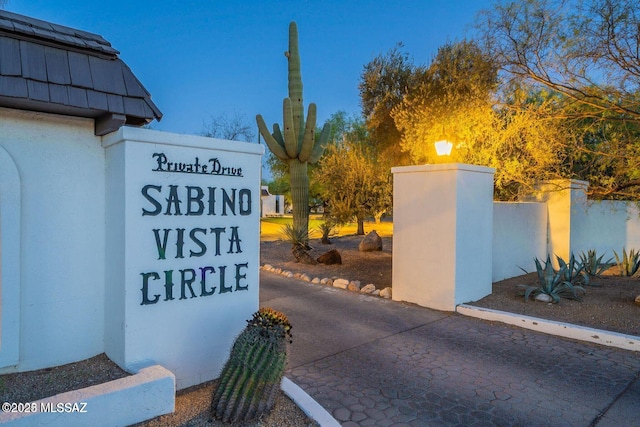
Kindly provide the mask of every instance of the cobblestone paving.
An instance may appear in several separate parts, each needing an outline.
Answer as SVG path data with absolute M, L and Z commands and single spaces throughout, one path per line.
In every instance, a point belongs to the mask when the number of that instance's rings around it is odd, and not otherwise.
M 597 418 L 635 378 L 640 370 L 640 357 L 635 353 L 567 340 L 503 325 L 452 315 L 420 327 L 385 337 L 291 369 L 287 375 L 332 414 L 345 427 L 360 426 L 590 426 Z

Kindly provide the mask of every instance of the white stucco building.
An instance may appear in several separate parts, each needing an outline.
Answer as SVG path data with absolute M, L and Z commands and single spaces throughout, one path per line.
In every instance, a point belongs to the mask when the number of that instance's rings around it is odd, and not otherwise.
M 0 374 L 33 370 L 77 361 L 104 353 L 125 369 L 151 361 L 174 372 L 178 389 L 217 377 L 235 337 L 258 307 L 258 283 L 261 145 L 179 135 L 138 128 L 163 116 L 149 95 L 112 46 L 100 36 L 0 10 L 0 176 Z

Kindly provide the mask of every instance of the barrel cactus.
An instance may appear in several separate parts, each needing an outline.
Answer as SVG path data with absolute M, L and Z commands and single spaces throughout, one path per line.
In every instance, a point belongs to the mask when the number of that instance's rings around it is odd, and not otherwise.
M 287 357 L 287 343 L 291 338 L 291 325 L 284 314 L 269 308 L 263 308 L 254 314 L 233 345 L 230 356 L 223 369 L 212 402 L 212 415 L 224 422 L 249 422 L 257 419 L 271 410 L 286 367 Z
M 330 124 L 325 124 L 320 135 L 316 141 L 316 107 L 314 103 L 309 104 L 306 122 L 304 116 L 301 73 L 297 26 L 295 22 L 291 22 L 289 28 L 289 50 L 284 54 L 288 59 L 288 88 L 289 96 L 283 100 L 283 117 L 284 133 L 276 122 L 273 126 L 273 132 L 270 133 L 261 114 L 256 117 L 259 130 L 271 152 L 280 160 L 288 164 L 293 212 L 294 227 L 308 234 L 309 212 L 308 208 L 309 188 L 309 180 L 307 172 L 308 164 L 314 164 L 319 160 L 323 153 L 329 138 Z

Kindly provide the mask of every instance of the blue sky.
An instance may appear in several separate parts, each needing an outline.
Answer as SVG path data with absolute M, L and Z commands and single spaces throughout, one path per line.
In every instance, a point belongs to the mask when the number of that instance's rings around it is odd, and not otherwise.
M 268 125 L 282 121 L 282 99 L 287 96 L 287 62 L 283 52 L 287 50 L 289 21 L 298 23 L 305 105 L 314 101 L 318 107 L 318 125 L 322 124 L 332 113 L 342 110 L 350 114 L 359 113 L 358 82 L 364 65 L 377 55 L 386 52 L 401 41 L 418 65 L 428 63 L 441 45 L 470 36 L 470 26 L 479 10 L 490 6 L 490 0 L 424 0 L 388 1 L 356 0 L 293 1 L 187 0 L 176 1 L 128 0 L 9 0 L 5 8 L 9 11 L 99 34 L 110 41 L 150 93 L 164 115 L 160 123 L 154 123 L 152 128 L 176 133 L 199 134 L 210 116 L 244 114 L 253 126 L 255 114 L 262 113 Z

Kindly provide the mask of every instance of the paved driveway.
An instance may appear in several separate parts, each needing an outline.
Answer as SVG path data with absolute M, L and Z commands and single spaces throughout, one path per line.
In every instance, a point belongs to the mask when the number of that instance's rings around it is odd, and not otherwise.
M 293 343 L 291 347 L 287 376 L 300 386 L 345 426 L 626 426 L 640 426 L 640 354 L 555 337 L 531 331 L 385 300 L 261 272 L 261 304 L 284 312 L 293 324 Z

